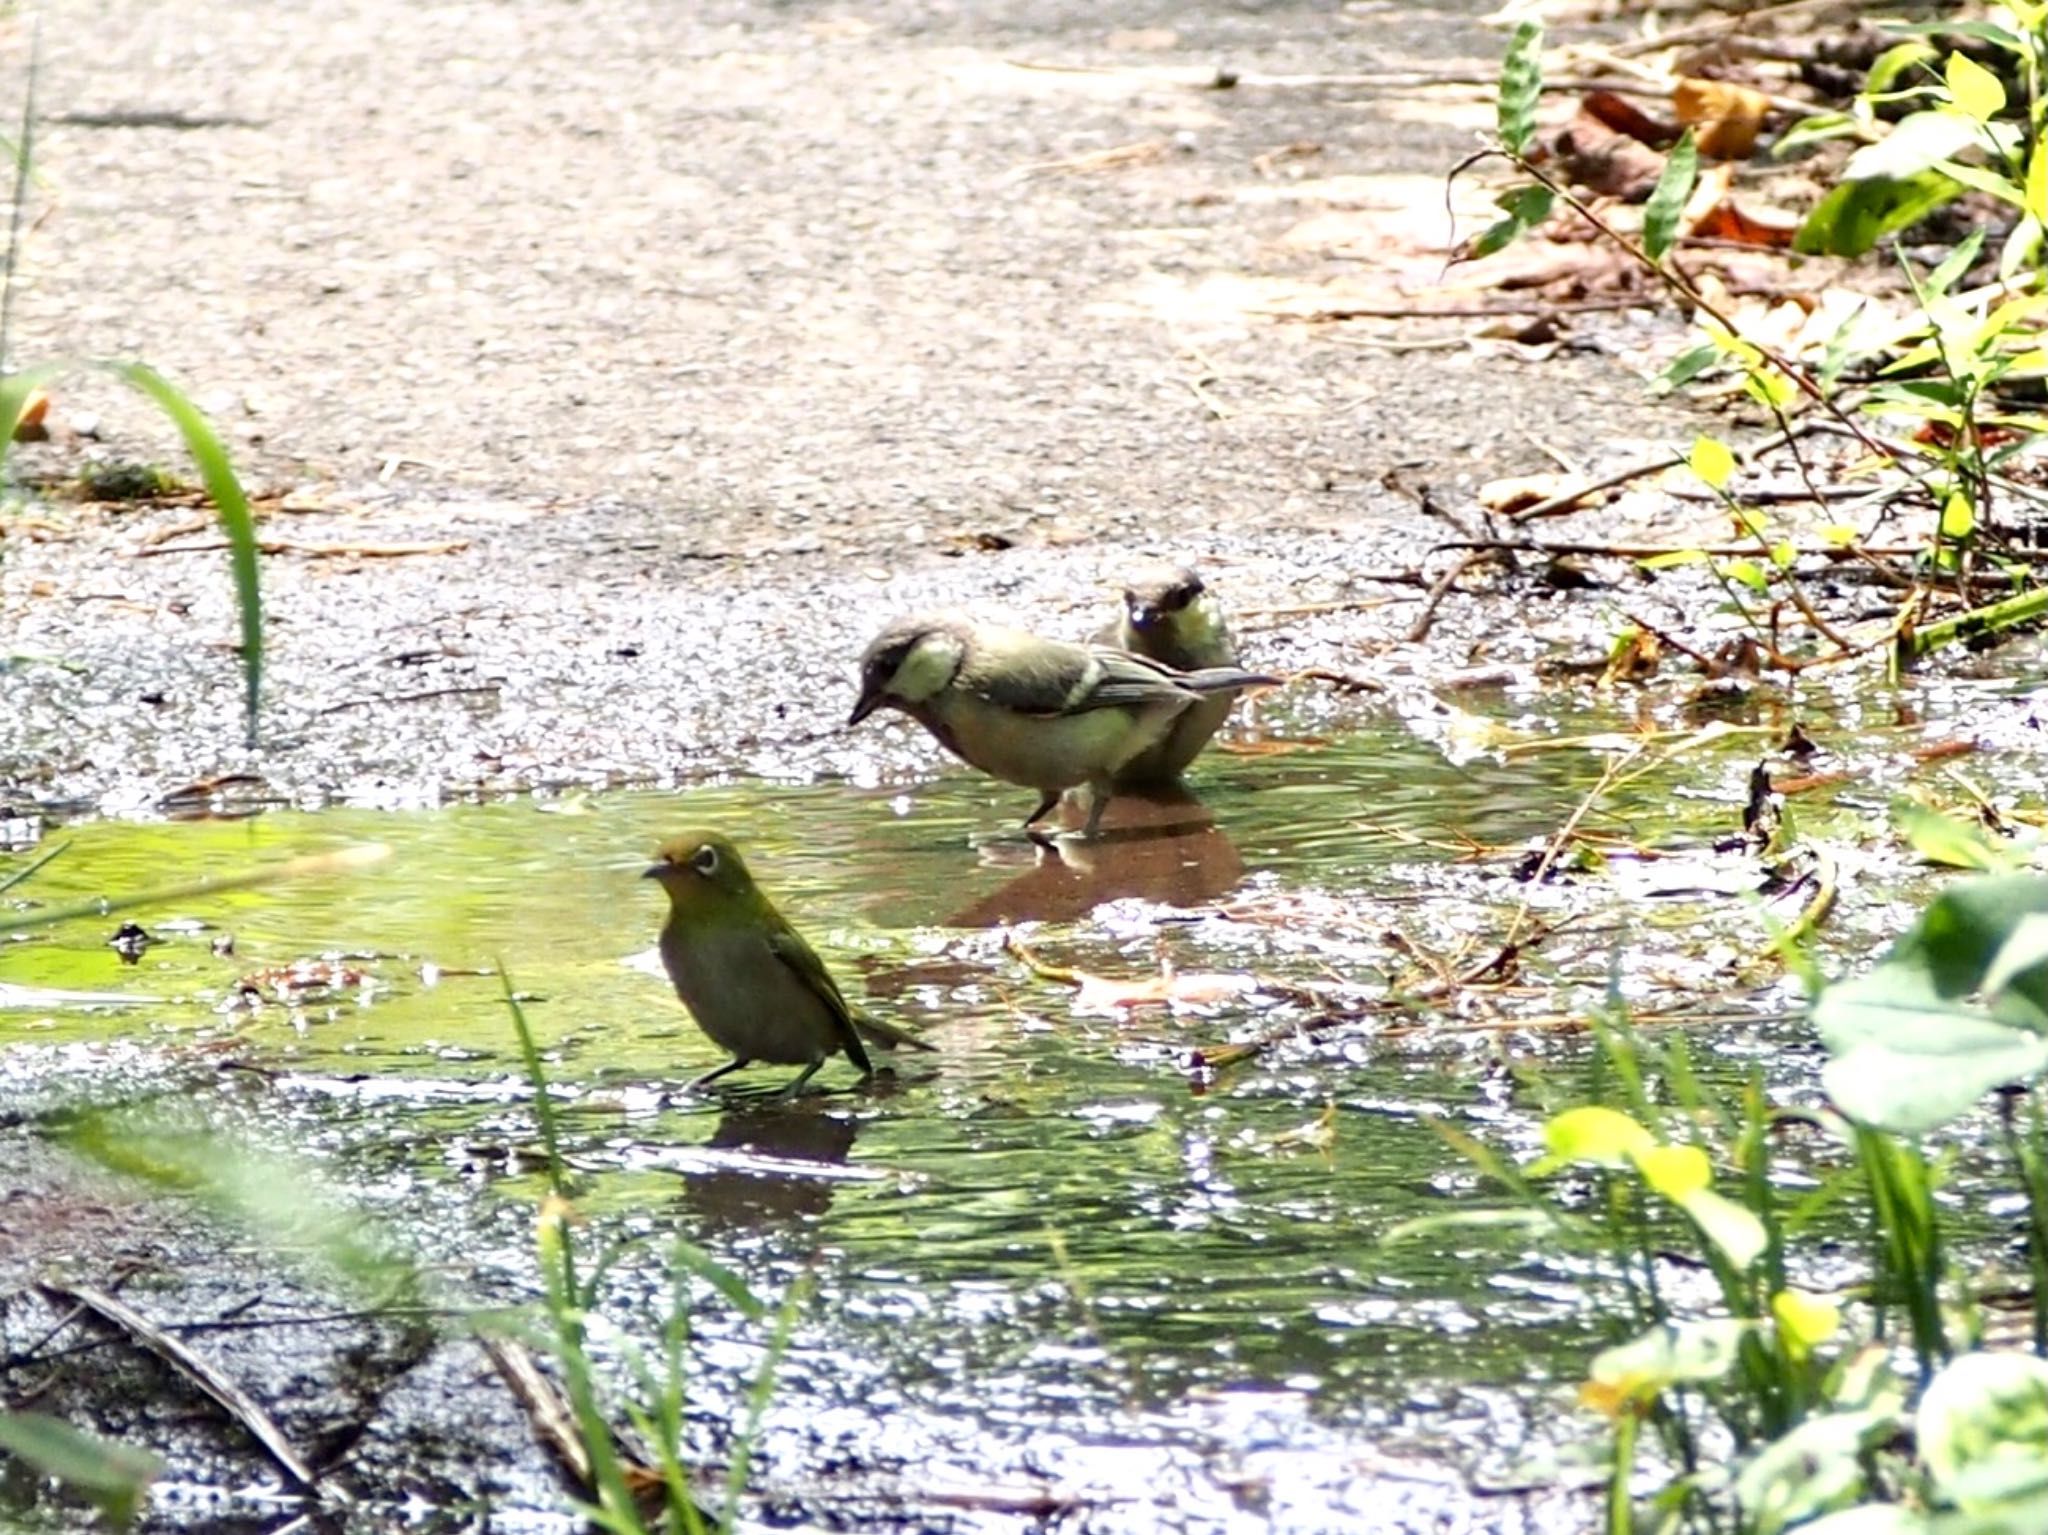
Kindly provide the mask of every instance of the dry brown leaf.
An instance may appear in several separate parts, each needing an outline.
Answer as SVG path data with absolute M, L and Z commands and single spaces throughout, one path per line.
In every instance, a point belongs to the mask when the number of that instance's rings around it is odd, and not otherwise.
M 1696 145 L 1703 155 L 1723 160 L 1748 158 L 1753 152 L 1763 120 L 1771 108 L 1770 98 L 1752 89 L 1723 81 L 1684 77 L 1673 89 L 1673 106 L 1680 123 L 1694 127 Z
M 1655 149 L 1667 149 L 1679 136 L 1678 128 L 1647 113 L 1626 98 L 1612 91 L 1597 90 L 1587 93 L 1581 100 L 1580 111 L 1617 132 Z
M 1629 135 L 1618 132 L 1602 120 L 1583 109 L 1555 136 L 1553 151 L 1568 180 L 1592 192 L 1636 203 L 1645 200 L 1660 178 L 1664 162 L 1659 153 Z

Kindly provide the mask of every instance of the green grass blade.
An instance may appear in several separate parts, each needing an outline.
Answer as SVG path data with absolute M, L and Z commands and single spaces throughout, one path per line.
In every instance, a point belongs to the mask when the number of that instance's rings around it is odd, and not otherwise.
M 203 879 L 120 897 L 101 897 L 59 908 L 0 914 L 0 933 L 52 925 L 81 918 L 97 919 L 119 911 L 154 905 L 183 903 L 222 892 L 254 888 L 293 879 L 348 872 L 376 863 L 389 856 L 389 848 L 380 844 L 363 844 L 313 855 L 237 875 Z
M 0 880 L 0 895 L 25 881 L 67 851 L 73 845 L 68 841 L 54 845 L 26 866 Z
M 23 104 L 21 132 L 17 144 L 11 147 L 16 169 L 3 271 L 0 271 L 0 370 L 4 370 L 10 350 L 13 306 L 27 192 L 32 173 L 37 90 L 41 73 L 40 54 L 41 17 L 37 18 L 33 28 Z
M 511 986 L 508 974 L 501 960 L 496 963 L 503 999 L 509 1011 L 519 1043 L 524 1068 L 535 1093 L 536 1114 L 547 1158 L 550 1189 L 558 1197 L 567 1198 L 567 1178 L 561 1154 L 555 1111 L 547 1076 L 528 1022 Z
M 111 1522 L 125 1528 L 138 1515 L 148 1484 L 162 1468 L 162 1461 L 146 1451 L 83 1433 L 60 1420 L 39 1413 L 0 1413 L 0 1451 L 19 1459 L 40 1474 L 56 1478 L 92 1501 Z
M 775 1384 L 775 1378 L 794 1331 L 796 1318 L 808 1291 L 808 1279 L 800 1279 L 789 1288 L 766 1354 L 749 1395 L 745 1421 L 734 1450 L 727 1477 L 720 1529 L 735 1530 L 739 1496 L 747 1483 L 753 1448 Z
M 193 457 L 228 542 L 241 624 L 241 643 L 245 680 L 246 739 L 251 747 L 257 744 L 264 645 L 257 548 L 252 511 L 223 445 L 204 416 L 190 400 L 148 365 L 137 362 L 108 364 L 113 372 L 154 402 L 177 427 Z

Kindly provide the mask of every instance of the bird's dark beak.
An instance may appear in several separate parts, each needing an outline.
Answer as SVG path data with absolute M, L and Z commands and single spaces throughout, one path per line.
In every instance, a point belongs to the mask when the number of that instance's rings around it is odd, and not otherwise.
M 862 691 L 847 721 L 848 728 L 858 725 L 879 707 L 885 695 L 883 685 L 876 682 L 864 683 Z
M 645 869 L 639 877 L 657 879 L 663 876 L 671 866 L 664 863 L 655 863 Z

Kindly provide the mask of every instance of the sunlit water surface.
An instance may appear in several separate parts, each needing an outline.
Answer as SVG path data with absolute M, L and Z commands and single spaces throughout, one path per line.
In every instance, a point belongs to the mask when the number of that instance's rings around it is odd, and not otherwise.
M 1442 1119 L 1513 1154 L 1530 1148 L 1543 1109 L 1590 1090 L 1593 1052 L 1569 1025 L 1614 985 L 1653 1013 L 1691 989 L 1695 1061 L 1708 1081 L 1733 1081 L 1762 1061 L 1795 1092 L 1811 1070 L 1750 905 L 1682 868 L 1530 888 L 1476 849 L 1541 845 L 1598 780 L 1606 756 L 1564 750 L 1463 768 L 1391 723 L 1313 750 L 1209 758 L 1195 805 L 1122 808 L 1106 841 L 1049 858 L 1013 835 L 1029 797 L 962 774 L 910 789 L 732 787 L 470 805 L 417 813 L 269 813 L 244 821 L 82 826 L 58 835 L 72 845 L 25 888 L 48 904 L 172 883 L 368 841 L 391 855 L 363 874 L 197 898 L 140 918 L 157 941 L 130 967 L 106 943 L 119 918 L 77 923 L 0 949 L 0 982 L 134 997 L 121 1007 L 12 995 L 0 1031 L 27 1102 L 61 1102 L 101 1046 L 121 1042 L 213 1072 L 216 1116 L 310 1155 L 481 1298 L 533 1294 L 534 1124 L 497 978 L 504 964 L 567 1101 L 564 1124 L 592 1246 L 644 1237 L 611 1271 L 608 1313 L 628 1337 L 650 1338 L 665 1300 L 664 1240 L 698 1241 L 773 1296 L 804 1274 L 812 1286 L 758 1454 L 767 1513 L 998 1528 L 1024 1517 L 1002 1499 L 1051 1487 L 1094 1528 L 1569 1527 L 1576 1514 L 1475 1501 L 1466 1479 L 1513 1478 L 1569 1421 L 1570 1388 L 1598 1331 L 1572 1264 L 1509 1230 L 1382 1241 L 1398 1224 L 1483 1203 L 1482 1185 L 1427 1121 Z M 838 1061 L 795 1103 L 769 1099 L 789 1069 L 756 1066 L 721 1100 L 680 1091 L 720 1057 L 683 1014 L 648 952 L 664 902 L 640 874 L 658 841 L 690 825 L 721 827 L 858 998 L 941 1046 L 867 1089 Z M 1467 995 L 1424 1029 L 1412 1011 L 1286 1035 L 1322 1010 L 1271 992 L 1204 1005 L 1076 1012 L 1074 991 L 1005 953 L 998 927 L 1014 926 L 1040 960 L 1128 980 L 1210 970 L 1281 978 L 1356 1003 L 1491 955 L 1527 898 L 1530 922 L 1573 920 L 1529 951 L 1514 988 Z M 1588 827 L 1693 851 L 1732 888 L 1750 876 L 1705 851 L 1734 828 L 1756 740 L 1739 737 L 1607 795 Z M 695 1447 L 716 1459 L 764 1336 L 710 1301 L 700 1317 Z M 278 1000 L 263 971 L 332 954 L 365 978 L 334 995 Z M 1194 1068 L 1198 1049 L 1280 1035 L 1260 1057 L 1212 1074 Z

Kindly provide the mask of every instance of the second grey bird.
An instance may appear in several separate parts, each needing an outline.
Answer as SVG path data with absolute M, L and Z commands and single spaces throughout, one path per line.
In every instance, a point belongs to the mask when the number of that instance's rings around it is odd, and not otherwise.
M 1123 593 L 1123 616 L 1095 636 L 1096 642 L 1115 645 L 1182 671 L 1237 667 L 1239 658 L 1221 608 L 1193 568 L 1165 565 L 1136 571 Z M 1221 727 L 1235 701 L 1235 693 L 1220 693 L 1203 698 L 1176 717 L 1156 744 L 1136 756 L 1115 774 L 1115 788 L 1157 786 L 1175 781 Z
M 868 647 L 861 660 L 861 692 L 848 723 L 857 724 L 880 707 L 896 708 L 920 722 L 952 753 L 995 778 L 1040 790 L 1041 799 L 1024 824 L 1027 832 L 1057 804 L 1063 791 L 1087 783 L 1093 791 L 1085 835 L 1093 838 L 1122 768 L 1158 743 L 1180 714 L 1213 695 L 1277 683 L 1277 679 L 1231 667 L 1183 671 L 1111 646 L 1074 644 L 948 612 L 894 620 Z

